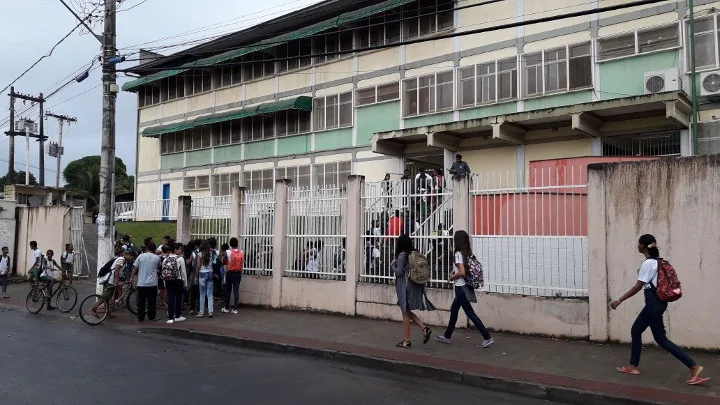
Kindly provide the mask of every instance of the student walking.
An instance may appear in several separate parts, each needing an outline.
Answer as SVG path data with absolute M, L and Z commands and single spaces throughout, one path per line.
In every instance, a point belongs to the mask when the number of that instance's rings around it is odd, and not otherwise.
M 639 367 L 642 345 L 642 334 L 649 326 L 657 344 L 679 360 L 690 370 L 690 378 L 685 382 L 690 385 L 699 385 L 710 379 L 701 377 L 703 367 L 699 365 L 674 343 L 667 338 L 663 320 L 663 315 L 669 304 L 658 297 L 658 270 L 660 263 L 668 264 L 660 257 L 656 239 L 653 235 L 646 234 L 639 237 L 638 250 L 646 259 L 640 268 L 637 281 L 631 289 L 618 299 L 611 302 L 611 309 L 616 310 L 621 303 L 643 290 L 645 299 L 645 306 L 639 314 L 631 329 L 631 348 L 630 365 L 616 368 L 618 372 L 633 375 L 641 374 Z
M 213 318 L 214 301 L 213 290 L 213 264 L 217 258 L 212 250 L 208 241 L 203 241 L 201 245 L 199 254 L 196 260 L 196 264 L 195 268 L 200 270 L 196 272 L 196 283 L 199 284 L 199 298 L 200 302 L 197 317 L 200 318 L 204 317 L 206 301 L 207 299 L 208 317 Z
M 162 267 L 161 275 L 165 282 L 167 297 L 168 319 L 167 323 L 171 324 L 175 322 L 180 322 L 185 320 L 181 313 L 182 307 L 182 294 L 184 289 L 187 272 L 186 273 L 185 262 L 182 256 L 183 244 L 175 243 L 169 247 L 163 246 L 163 253 L 167 252 L 168 256 L 164 261 Z
M 245 256 L 243 251 L 239 247 L 239 242 L 237 238 L 232 237 L 229 242 L 229 249 L 225 252 L 225 256 L 227 259 L 227 263 L 225 277 L 225 300 L 222 312 L 226 313 L 230 313 L 230 296 L 232 291 L 234 301 L 232 311 L 233 315 L 238 313 L 239 297 L 239 288 L 242 278 L 242 273 L 245 262 Z
M 138 322 L 144 322 L 146 314 L 146 307 L 148 319 L 153 322 L 156 318 L 156 307 L 158 279 L 157 271 L 160 266 L 160 256 L 155 254 L 156 246 L 151 240 L 146 247 L 145 251 L 137 257 L 134 263 L 132 277 L 131 279 L 133 283 L 137 282 Z
M 7 299 L 10 297 L 7 294 L 7 287 L 11 266 L 11 259 L 9 255 L 9 249 L 7 246 L 3 246 L 1 251 L 0 258 L 0 286 L 1 290 L 2 298 Z
M 465 313 L 482 335 L 484 339 L 479 346 L 482 348 L 487 348 L 495 342 L 483 323 L 474 310 L 471 303 L 477 303 L 477 298 L 475 292 L 467 283 L 465 277 L 469 261 L 473 256 L 470 244 L 470 238 L 466 231 L 460 230 L 454 233 L 454 242 L 455 250 L 453 270 L 450 275 L 450 279 L 454 284 L 455 297 L 451 307 L 451 313 L 449 323 L 444 334 L 436 337 L 437 341 L 447 344 L 451 344 L 451 337 L 455 328 L 460 308 L 462 308 Z
M 432 332 L 412 310 L 431 311 L 436 309 L 426 296 L 424 285 L 414 283 L 408 279 L 409 269 L 409 256 L 414 250 L 411 239 L 406 233 L 397 237 L 396 248 L 396 257 L 391 266 L 396 278 L 396 292 L 398 300 L 398 304 L 402 312 L 403 320 L 403 340 L 396 345 L 396 347 L 405 348 L 411 348 L 410 333 L 410 323 L 413 322 L 422 330 L 423 336 L 423 344 L 428 342 Z

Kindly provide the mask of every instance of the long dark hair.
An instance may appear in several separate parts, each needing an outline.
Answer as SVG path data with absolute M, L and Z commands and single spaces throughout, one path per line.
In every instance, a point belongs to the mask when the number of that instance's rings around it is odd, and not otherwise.
M 210 243 L 207 241 L 203 241 L 200 246 L 200 252 L 201 262 L 203 267 L 209 267 L 212 259 L 211 248 Z
M 465 260 L 472 256 L 472 251 L 470 242 L 470 238 L 467 232 L 463 230 L 460 230 L 454 233 L 453 238 L 455 248 L 454 252 L 461 252 Z
M 411 238 L 406 234 L 402 234 L 397 238 L 396 245 L 395 249 L 396 257 L 403 253 L 409 254 L 414 250 Z
M 656 259 L 660 258 L 659 250 L 657 247 L 657 243 L 656 239 L 653 235 L 649 234 L 643 234 L 639 239 L 639 244 L 646 249 L 647 249 L 651 259 Z

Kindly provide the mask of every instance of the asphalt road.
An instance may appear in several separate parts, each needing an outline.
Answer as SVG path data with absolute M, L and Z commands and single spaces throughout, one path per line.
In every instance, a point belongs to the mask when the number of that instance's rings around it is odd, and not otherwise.
M 488 405 L 535 405 L 549 402 L 484 391 L 452 384 L 441 383 L 344 365 L 329 361 L 259 352 L 153 336 L 114 328 L 108 325 L 88 327 L 79 320 L 41 314 L 34 316 L 21 309 L 0 306 L 0 405 L 38 404 L 59 405 L 127 405 L 140 404 L 165 405 L 226 404 L 273 405 L 282 404 L 385 405 L 462 403 Z

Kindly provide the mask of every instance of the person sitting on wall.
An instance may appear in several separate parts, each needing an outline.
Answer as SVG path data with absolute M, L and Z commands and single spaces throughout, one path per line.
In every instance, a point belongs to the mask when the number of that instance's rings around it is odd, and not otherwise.
M 455 161 L 448 172 L 453 176 L 453 179 L 459 179 L 468 176 L 471 172 L 469 167 L 467 163 L 462 160 L 462 154 L 456 154 Z

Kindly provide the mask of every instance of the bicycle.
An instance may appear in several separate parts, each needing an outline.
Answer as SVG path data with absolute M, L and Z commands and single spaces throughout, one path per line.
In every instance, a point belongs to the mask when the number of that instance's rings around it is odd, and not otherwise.
M 56 306 L 61 312 L 66 313 L 72 311 L 77 303 L 77 292 L 72 285 L 72 272 L 64 270 L 62 272 L 63 276 L 63 280 L 54 284 L 53 290 L 51 293 L 51 302 L 53 297 L 55 297 L 55 302 Z
M 55 298 L 55 307 L 64 313 L 70 312 L 75 306 L 77 302 L 77 291 L 64 280 L 56 283 L 58 288 L 53 288 L 48 298 L 48 284 L 51 281 L 33 281 L 30 291 L 26 297 L 26 308 L 30 313 L 35 314 L 39 313 L 45 305 L 51 303 L 53 298 Z
M 132 284 L 119 284 L 116 288 L 124 285 L 123 291 L 121 296 L 117 298 L 112 297 L 106 298 L 99 294 L 93 294 L 84 299 L 80 305 L 79 314 L 82 320 L 87 324 L 93 326 L 101 324 L 107 317 L 120 310 L 127 307 L 132 314 L 137 315 L 137 302 L 134 296 L 137 288 Z

